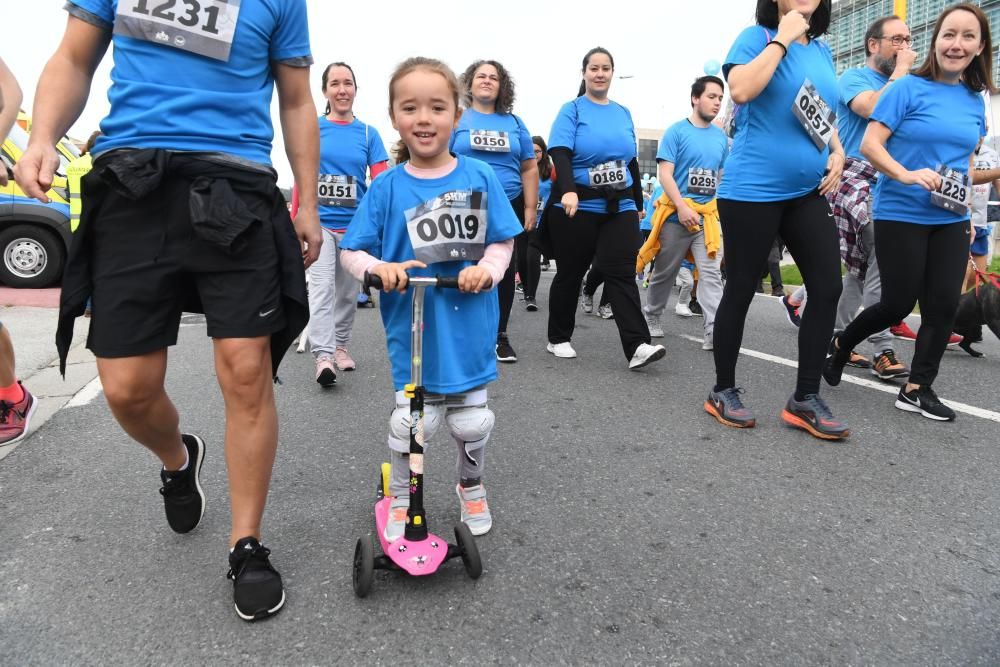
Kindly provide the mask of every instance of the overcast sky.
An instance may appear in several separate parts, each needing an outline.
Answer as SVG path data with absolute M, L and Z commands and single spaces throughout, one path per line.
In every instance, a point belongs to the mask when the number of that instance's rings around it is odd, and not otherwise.
M 312 73 L 318 110 L 325 105 L 319 86 L 323 67 L 330 61 L 345 61 L 353 66 L 360 86 L 354 112 L 362 120 L 378 128 L 388 148 L 397 138 L 387 116 L 387 83 L 395 64 L 413 55 L 441 58 L 459 73 L 475 59 L 490 58 L 504 63 L 518 86 L 514 112 L 523 118 L 530 132 L 547 138 L 557 108 L 576 94 L 582 57 L 592 46 L 601 45 L 614 54 L 617 76 L 629 77 L 614 82 L 610 96 L 630 108 L 637 127 L 661 128 L 689 114 L 688 93 L 691 80 L 702 74 L 705 61 L 722 60 L 738 32 L 753 21 L 754 0 L 641 0 L 637 2 L 511 0 L 501 3 L 482 3 L 454 0 L 424 0 L 423 4 L 390 0 L 348 3 L 331 0 L 309 0 L 309 19 L 314 65 Z M 26 107 L 30 110 L 38 77 L 62 35 L 66 19 L 63 0 L 0 0 L 6 28 L 0 52 L 24 88 Z M 86 138 L 108 111 L 107 90 L 110 84 L 111 50 L 96 75 L 86 110 L 70 132 L 74 138 Z M 273 158 L 282 185 L 290 185 L 290 173 L 277 130 Z

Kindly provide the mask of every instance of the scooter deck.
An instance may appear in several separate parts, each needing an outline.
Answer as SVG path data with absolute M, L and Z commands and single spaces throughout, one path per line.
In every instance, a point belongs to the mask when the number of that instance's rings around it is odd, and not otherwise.
M 390 544 L 385 538 L 385 530 L 392 498 L 387 496 L 376 503 L 375 512 L 377 534 L 384 554 L 394 563 L 409 574 L 416 576 L 433 574 L 449 557 L 449 546 L 447 541 L 429 532 L 426 539 L 414 542 L 401 537 Z

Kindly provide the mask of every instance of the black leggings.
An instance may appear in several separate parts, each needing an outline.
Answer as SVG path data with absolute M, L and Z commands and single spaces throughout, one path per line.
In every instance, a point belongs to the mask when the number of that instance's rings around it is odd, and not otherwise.
M 969 254 L 969 220 L 948 224 L 928 225 L 882 220 L 875 220 L 875 249 L 882 285 L 880 302 L 866 309 L 853 320 L 839 338 L 840 349 L 850 350 L 868 336 L 902 320 L 912 311 L 914 305 L 919 301 L 921 312 L 921 323 L 917 337 L 909 382 L 921 386 L 929 386 L 934 382 L 953 327 Z
M 506 333 L 513 304 L 515 292 L 515 274 L 517 269 L 516 262 L 512 260 L 509 264 L 503 278 L 497 287 L 500 310 L 498 328 L 498 335 Z M 523 193 L 509 201 L 522 227 L 524 226 L 524 200 Z M 515 238 L 515 248 L 520 241 L 524 233 Z
M 561 207 L 551 207 L 546 219 L 558 268 L 550 290 L 549 306 L 548 337 L 550 343 L 570 342 L 575 328 L 575 318 L 581 283 L 591 260 L 604 276 L 604 288 L 612 307 L 626 358 L 630 360 L 640 344 L 650 342 L 649 331 L 642 313 L 638 288 L 635 282 L 635 261 L 640 244 L 639 221 L 635 211 L 623 211 L 613 215 L 578 211 L 571 220 Z
M 515 241 L 516 263 L 517 269 L 521 282 L 525 299 L 535 299 L 541 271 L 540 260 L 540 252 L 530 244 L 530 234 L 526 233 L 518 236 Z
M 596 266 L 592 266 L 587 273 L 583 289 L 584 294 L 591 297 L 595 296 L 597 290 L 605 280 L 604 274 Z M 610 303 L 607 290 L 603 290 L 599 306 L 603 306 Z
M 716 389 L 736 387 L 735 371 L 747 313 L 760 277 L 776 236 L 780 236 L 796 261 L 809 295 L 798 332 L 798 368 L 796 394 L 800 397 L 819 393 L 821 373 L 835 321 L 836 310 L 841 291 L 839 237 L 827 200 L 817 190 L 795 199 L 771 202 L 749 202 L 719 199 L 718 204 L 725 243 L 727 280 L 716 317 L 714 331 L 714 355 L 716 367 Z

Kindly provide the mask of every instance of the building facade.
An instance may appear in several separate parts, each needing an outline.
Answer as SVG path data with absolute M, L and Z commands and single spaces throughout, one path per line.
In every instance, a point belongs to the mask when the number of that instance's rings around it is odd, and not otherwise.
M 832 21 L 826 40 L 830 45 L 838 75 L 848 68 L 862 66 L 866 57 L 864 36 L 868 26 L 878 18 L 894 14 L 894 0 L 834 0 Z M 913 38 L 912 48 L 918 53 L 918 65 L 930 51 L 930 41 L 937 16 L 947 6 L 954 4 L 955 0 L 907 0 L 906 20 Z M 1000 69 L 997 65 L 1000 51 L 1000 0 L 979 0 L 976 4 L 980 6 L 989 18 L 993 43 L 994 83 L 1000 87 Z

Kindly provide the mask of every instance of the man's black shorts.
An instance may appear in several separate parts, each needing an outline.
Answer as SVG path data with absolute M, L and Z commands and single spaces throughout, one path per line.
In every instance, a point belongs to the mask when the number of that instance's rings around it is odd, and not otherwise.
M 234 192 L 256 218 L 243 235 L 236 251 L 210 243 L 197 235 L 191 223 L 189 200 L 193 178 L 168 172 L 153 193 L 133 201 L 106 187 L 87 188 L 87 180 L 98 177 L 93 173 L 84 179 L 84 198 L 88 213 L 92 278 L 92 316 L 87 346 L 100 358 L 139 356 L 176 344 L 181 313 L 185 310 L 205 313 L 210 338 L 236 338 L 269 336 L 285 327 L 278 256 L 273 224 L 291 224 L 282 202 L 275 201 L 274 192 Z M 96 201 L 88 200 L 89 190 L 97 191 Z

